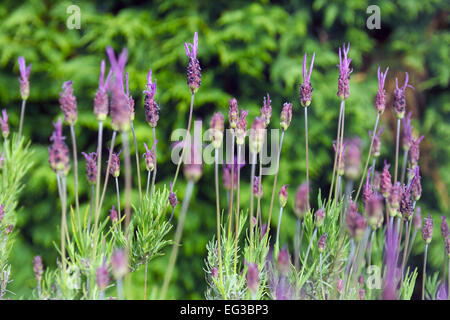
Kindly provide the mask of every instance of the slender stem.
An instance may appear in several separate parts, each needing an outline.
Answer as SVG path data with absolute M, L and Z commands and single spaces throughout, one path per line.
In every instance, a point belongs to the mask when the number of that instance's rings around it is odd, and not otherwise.
M 154 193 L 156 177 L 157 169 L 157 146 L 158 145 L 154 144 L 154 150 L 155 162 L 153 172 L 152 182 L 151 189 L 151 195 Z M 154 126 L 152 129 L 153 135 L 153 140 L 155 144 L 156 138 L 156 131 Z
M 428 244 L 426 244 L 425 247 L 424 259 L 423 268 L 422 286 L 422 300 L 425 300 L 425 289 L 426 271 L 426 264 L 427 258 Z
M 89 215 L 87 227 L 88 233 L 89 233 L 92 216 L 92 213 L 94 205 L 94 186 L 92 183 L 91 188 L 91 193 L 90 198 L 91 196 L 91 202 L 89 210 Z
M 179 160 L 174 178 L 172 185 L 174 189 L 176 183 L 179 171 L 182 161 L 186 147 L 183 143 L 183 147 L 181 156 Z M 191 125 L 192 119 L 193 108 L 194 102 L 194 93 L 192 93 L 191 96 L 190 110 L 188 124 L 187 131 L 189 135 L 190 132 Z
M 403 155 L 403 159 L 401 175 L 401 183 L 403 184 L 404 182 L 406 170 L 407 160 L 408 155 L 408 151 L 409 150 L 405 149 Z
M 371 141 L 367 158 L 365 164 L 363 172 L 358 189 L 355 199 L 355 203 L 357 201 L 360 193 L 363 182 L 365 180 L 365 176 L 367 171 L 372 151 L 374 139 L 376 135 L 376 132 L 380 116 L 380 111 L 377 115 L 376 122 L 375 121 L 374 132 L 373 130 Z
M 147 300 L 147 281 L 148 275 L 147 277 L 148 265 L 148 255 L 146 255 L 145 260 L 145 274 L 144 291 L 144 300 Z
M 98 127 L 98 136 L 97 157 L 97 172 L 96 191 L 95 212 L 94 226 L 95 234 L 97 233 L 98 224 L 100 208 L 99 205 L 99 193 L 100 189 L 101 167 L 102 144 L 103 126 L 103 122 L 99 120 Z M 94 247 L 96 247 L 96 245 L 94 242 Z M 107 177 L 108 175 L 108 171 L 106 175 Z
M 135 133 L 134 126 L 133 122 L 131 122 L 131 128 L 133 136 L 134 144 L 135 148 L 136 164 L 138 180 L 138 186 L 139 192 L 140 204 L 142 207 L 142 190 L 141 183 L 140 168 L 139 155 L 136 137 Z
M 339 139 L 337 143 L 337 149 L 341 152 L 339 153 L 344 153 L 343 140 L 345 124 L 345 104 L 344 102 L 343 109 L 342 122 L 341 126 L 341 130 Z M 342 157 L 341 154 L 338 156 L 337 165 L 337 174 L 339 177 L 339 169 L 341 166 Z M 338 196 L 338 192 L 337 185 L 336 183 L 335 193 L 335 197 L 337 200 Z
M 413 233 L 409 242 L 410 243 L 407 253 L 406 261 L 408 261 L 409 257 L 411 253 L 414 242 L 417 234 L 417 230 L 415 229 Z
M 118 300 L 123 300 L 124 298 L 123 280 L 123 278 L 118 278 L 116 282 L 117 288 Z
M 308 108 L 306 107 L 304 108 L 305 116 L 305 137 L 306 165 L 306 183 L 308 188 L 307 189 L 307 209 L 308 211 L 310 207 L 309 200 L 309 161 L 308 148 L 309 150 L 308 143 L 308 121 L 307 112 Z
M 272 192 L 270 207 L 268 220 L 267 227 L 267 232 L 269 232 L 272 212 L 273 208 L 274 201 L 276 189 L 278 173 L 279 171 L 279 164 L 281 152 L 283 141 L 285 131 L 283 130 L 282 130 L 279 147 L 277 158 L 276 171 L 273 185 Z
M 232 226 L 233 215 L 232 214 L 233 205 L 234 187 L 234 143 L 235 139 L 234 130 L 232 132 L 232 145 L 231 152 L 232 156 L 231 159 L 232 163 L 231 168 L 231 184 L 230 195 L 229 208 L 228 227 L 228 235 L 230 235 Z
M 406 258 L 408 249 L 410 232 L 410 225 L 409 221 L 406 221 L 406 225 L 405 240 L 405 245 L 403 251 L 402 265 L 401 266 L 402 277 L 401 279 L 403 280 L 404 271 L 406 262 Z
M 257 214 L 256 229 L 257 227 L 259 222 L 261 229 L 262 227 L 262 219 L 261 214 L 262 216 L 261 210 L 262 186 L 262 152 L 260 152 L 259 155 L 259 186 L 258 190 L 257 207 L 257 211 L 256 216 Z
M 74 186 L 75 200 L 76 210 L 78 218 L 78 221 L 80 221 L 79 203 L 78 186 L 78 166 L 77 149 L 76 138 L 73 124 L 71 124 L 70 127 L 72 142 L 73 151 L 74 167 Z
M 194 185 L 193 181 L 189 180 L 186 189 L 185 195 L 182 206 L 180 216 L 175 235 L 174 242 L 171 253 L 167 270 L 165 274 L 163 286 L 161 292 L 160 299 L 164 300 L 167 293 L 169 282 L 170 282 L 173 270 L 176 260 L 183 230 L 187 211 L 192 193 Z
M 397 181 L 398 163 L 399 151 L 399 144 L 400 130 L 401 124 L 400 119 L 397 119 L 397 127 L 396 142 L 396 146 L 395 163 L 395 168 L 394 181 L 394 185 Z
M 120 197 L 120 191 L 119 186 L 118 177 L 115 177 L 116 194 L 117 202 L 117 206 L 119 221 L 121 220 L 121 214 Z
M 249 250 L 250 262 L 252 257 L 253 241 L 254 232 L 253 219 L 253 204 L 254 198 L 253 189 L 252 187 L 255 176 L 255 165 L 257 154 L 255 153 L 253 154 L 252 155 L 251 168 L 250 189 L 250 219 L 249 223 L 250 231 L 250 246 Z M 239 187 L 239 169 L 238 171 L 238 189 Z M 240 147 L 239 145 L 238 153 L 240 154 Z M 239 201 L 239 192 L 238 194 L 238 203 Z
M 110 166 L 112 156 L 114 148 L 117 131 L 114 131 L 112 136 L 108 159 L 107 164 L 107 166 L 102 194 L 99 206 L 99 208 L 102 208 L 102 206 L 104 199 L 108 182 Z
M 352 261 L 350 269 L 346 280 L 344 294 L 347 294 L 348 292 L 349 283 L 350 283 L 352 278 L 353 270 L 355 266 L 356 259 L 359 254 L 361 247 L 361 241 L 360 241 L 357 246 L 356 251 L 353 257 L 353 261 Z
M 372 230 L 371 235 L 371 239 L 369 243 L 368 254 L 368 266 L 371 266 L 372 251 L 373 243 L 375 232 L 375 230 Z
M 295 240 L 294 245 L 294 262 L 296 270 L 299 270 L 299 262 L 301 237 L 303 236 L 303 224 L 302 219 L 298 218 L 297 217 L 296 224 Z
M 146 197 L 148 198 L 149 191 L 150 181 L 151 175 L 151 171 L 149 170 L 147 174 L 147 178 L 146 191 Z
M 132 175 L 131 168 L 130 152 L 128 134 L 127 132 L 122 132 L 122 144 L 124 152 L 125 174 L 125 227 L 127 238 L 127 248 L 129 245 L 129 225 L 131 217 L 131 179 Z
M 278 221 L 277 230 L 276 241 L 278 252 L 279 250 L 279 236 L 281 223 L 283 210 L 283 207 L 280 207 L 279 217 Z
M 65 276 L 66 268 L 65 245 L 65 234 L 67 226 L 66 214 L 67 204 L 66 200 L 67 200 L 66 188 L 65 186 L 66 182 L 66 178 L 63 173 L 61 176 L 57 175 L 58 179 L 59 181 L 60 179 L 61 187 L 61 196 L 62 194 L 61 201 L 62 208 L 61 225 L 61 255 L 63 270 Z
M 217 240 L 218 246 L 219 266 L 219 270 L 220 282 L 222 289 L 223 287 L 223 279 L 222 264 L 221 243 L 221 224 L 220 209 L 219 188 L 219 175 L 218 171 L 219 153 L 219 149 L 215 148 L 215 179 L 216 199 L 216 203 L 217 225 Z
M 26 100 L 22 100 L 21 113 L 20 117 L 19 130 L 17 143 L 17 147 L 19 145 L 22 135 L 23 124 L 24 120 L 25 108 L 26 104 Z
M 330 202 L 333 191 L 333 189 L 335 177 L 338 155 L 340 153 L 340 149 L 338 145 L 339 143 L 339 139 L 341 128 L 341 124 L 344 111 L 345 101 L 343 100 L 340 105 L 340 110 L 339 115 L 337 132 L 336 139 L 336 149 L 333 167 L 332 179 L 329 194 L 328 202 Z
M 235 231 L 235 250 L 234 269 L 234 273 L 236 273 L 237 263 L 237 251 L 238 243 L 239 225 L 239 221 L 240 211 L 239 207 L 240 203 L 240 167 L 241 145 L 237 145 L 237 165 L 238 163 L 237 170 L 237 195 L 236 204 L 237 208 L 236 210 Z M 250 232 L 252 236 L 253 234 L 251 224 L 251 219 L 250 221 Z M 252 247 L 250 242 L 250 253 Z M 251 192 L 251 196 L 252 198 L 252 194 Z

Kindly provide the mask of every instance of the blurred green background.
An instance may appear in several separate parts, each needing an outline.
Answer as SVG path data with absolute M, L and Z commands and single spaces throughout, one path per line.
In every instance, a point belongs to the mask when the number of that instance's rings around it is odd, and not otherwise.
M 48 164 L 47 151 L 53 121 L 62 116 L 58 103 L 58 94 L 64 81 L 72 79 L 78 101 L 79 119 L 76 126 L 79 151 L 95 151 L 97 123 L 92 111 L 94 93 L 97 89 L 100 60 L 106 59 L 105 48 L 110 44 L 117 51 L 126 46 L 129 51 L 130 90 L 136 102 L 136 132 L 141 155 L 144 150 L 143 143 L 152 144 L 152 133 L 144 118 L 142 93 L 149 67 L 158 83 L 156 98 L 161 108 L 158 126 L 158 185 L 168 184 L 176 169 L 170 161 L 169 137 L 173 129 L 186 127 L 190 93 L 186 84 L 185 71 L 187 61 L 183 43 L 192 41 L 195 30 L 199 33 L 198 57 L 202 68 L 202 85 L 195 98 L 194 118 L 209 122 L 212 112 L 220 110 L 226 115 L 230 96 L 237 97 L 239 106 L 249 110 L 249 125 L 258 113 L 265 94 L 270 93 L 273 110 L 272 127 L 277 129 L 282 102 L 294 102 L 294 116 L 283 146 L 279 184 L 289 184 L 290 196 L 282 227 L 281 242 L 286 242 L 292 250 L 294 229 L 293 198 L 297 187 L 305 177 L 303 110 L 299 106 L 298 91 L 303 53 L 317 53 L 311 82 L 314 88 L 309 117 L 310 168 L 313 208 L 319 187 L 327 196 L 332 169 L 333 153 L 331 145 L 336 133 L 339 104 L 336 94 L 338 71 L 338 47 L 349 41 L 353 72 L 350 83 L 351 94 L 346 107 L 346 136 L 360 135 L 365 156 L 370 142 L 366 131 L 372 130 L 376 115 L 373 100 L 377 87 L 376 69 L 390 67 L 387 81 L 388 109 L 382 116 L 382 158 L 394 162 L 395 121 L 391 108 L 396 76 L 402 84 L 406 70 L 415 89 L 407 91 L 407 111 L 412 111 L 415 131 L 426 136 L 420 148 L 423 195 L 419 203 L 423 214 L 431 213 L 436 224 L 430 258 L 431 270 L 442 270 L 443 244 L 439 231 L 440 215 L 449 216 L 450 162 L 450 93 L 448 89 L 450 70 L 449 2 L 443 1 L 325 1 L 258 1 L 246 3 L 241 1 L 185 1 L 181 0 L 151 1 L 31 1 L 1 1 L 0 8 L 0 107 L 8 110 L 12 129 L 17 130 L 20 111 L 20 102 L 17 58 L 22 55 L 31 66 L 31 95 L 27 104 L 24 132 L 33 142 L 35 166 L 27 178 L 25 191 L 21 195 L 17 229 L 20 230 L 11 258 L 13 281 L 8 288 L 15 293 L 12 298 L 27 297 L 36 284 L 32 272 L 33 255 L 42 255 L 45 266 L 54 267 L 57 255 L 53 242 L 58 243 L 60 216 L 55 177 Z M 215 196 L 210 187 L 214 179 L 212 166 L 205 166 L 203 177 L 195 188 L 185 227 L 183 242 L 169 294 L 170 298 L 202 299 L 206 285 L 203 271 L 206 243 L 215 233 Z M 168 260 L 168 254 L 150 263 L 149 286 L 161 285 Z M 367 7 L 375 3 L 381 8 L 381 30 L 366 29 Z M 81 30 L 70 30 L 65 26 L 69 15 L 65 10 L 74 3 L 81 9 Z M 88 185 L 84 177 L 85 161 L 79 156 L 83 207 L 88 203 Z M 143 298 L 143 269 L 133 275 L 135 287 L 134 298 Z M 273 177 L 263 178 L 263 209 L 268 207 Z M 411 265 L 420 266 L 424 245 L 418 235 Z M 243 168 L 242 204 L 247 203 L 249 170 L 248 166 Z M 106 199 L 106 209 L 115 202 L 112 187 Z M 179 200 L 183 196 L 185 184 L 182 178 L 177 186 Z M 112 133 L 107 122 L 106 141 Z

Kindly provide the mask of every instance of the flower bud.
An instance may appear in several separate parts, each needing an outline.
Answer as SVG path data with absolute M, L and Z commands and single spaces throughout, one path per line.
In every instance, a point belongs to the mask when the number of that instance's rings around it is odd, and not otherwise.
M 145 163 L 147 171 L 153 171 L 156 165 L 156 157 L 153 151 L 157 143 L 157 141 L 156 139 L 150 151 L 145 143 L 144 142 L 144 146 L 146 150 L 147 151 L 143 154 L 144 160 L 145 158 Z
M 326 248 L 326 244 L 327 234 L 325 233 L 319 238 L 318 243 L 318 249 L 320 253 L 322 253 L 324 252 Z
M 98 121 L 103 121 L 106 119 L 108 112 L 108 99 L 107 90 L 110 77 L 111 73 L 110 73 L 107 78 L 104 82 L 105 68 L 105 61 L 102 59 L 99 80 L 99 86 L 94 99 L 94 113 Z
M 261 118 L 263 119 L 265 129 L 269 125 L 272 114 L 271 100 L 270 99 L 269 94 L 267 94 L 267 100 L 265 96 L 264 99 L 264 101 L 260 111 L 261 113 Z
M 128 272 L 128 260 L 124 250 L 120 249 L 113 252 L 111 259 L 112 273 L 116 279 L 120 279 L 124 277 Z
M 336 285 L 337 290 L 339 294 L 342 294 L 343 290 L 343 288 L 344 284 L 342 279 L 340 278 L 339 278 Z
M 100 290 L 105 290 L 108 285 L 110 280 L 109 277 L 108 270 L 104 262 L 97 270 L 96 273 L 96 281 L 98 286 Z
M 72 88 L 73 81 L 65 81 L 62 87 L 63 91 L 60 93 L 60 97 L 59 101 L 64 117 L 65 122 L 70 125 L 74 125 L 77 120 L 77 102 L 76 98 L 73 93 L 73 86 Z
M 255 154 L 260 152 L 263 144 L 264 143 L 265 131 L 264 122 L 262 118 L 256 117 L 253 122 L 252 126 L 250 130 L 249 139 L 249 148 L 251 153 Z
M 288 199 L 288 194 L 287 189 L 288 185 L 283 185 L 280 190 L 279 193 L 279 199 L 280 207 L 285 207 L 286 204 Z
M 402 186 L 400 182 L 398 182 L 392 186 L 390 194 L 388 203 L 389 205 L 389 213 L 391 217 L 396 217 L 399 213 L 400 206 L 400 202 L 402 197 Z
M 292 118 L 292 105 L 293 104 L 285 102 L 283 106 L 282 111 L 280 115 L 280 126 L 285 132 L 287 129 L 290 125 Z
M 210 124 L 210 128 L 212 132 L 211 134 L 212 136 L 212 143 L 214 148 L 220 148 L 221 144 L 222 144 L 224 128 L 224 118 L 221 112 L 216 112 L 218 113 L 214 113 L 213 117 L 211 119 Z
M 168 199 L 169 199 L 169 202 L 173 209 L 174 208 L 175 208 L 178 203 L 177 197 L 176 195 L 173 191 L 173 186 L 171 181 L 170 183 L 170 191 Z
M 237 100 L 234 98 L 230 99 L 229 100 L 229 110 L 228 115 L 230 127 L 231 129 L 235 129 L 238 121 L 239 115 L 239 111 L 237 103 Z
M 245 139 L 247 128 L 247 124 L 246 117 L 248 113 L 248 111 L 241 110 L 241 115 L 237 122 L 235 131 L 236 133 L 236 144 L 238 145 L 242 145 L 245 143 Z
M 386 99 L 386 91 L 384 90 L 384 86 L 387 74 L 389 68 L 386 68 L 386 70 L 384 74 L 380 71 L 380 67 L 378 67 L 378 72 L 377 70 L 378 76 L 378 85 L 379 87 L 375 97 L 375 106 L 378 112 L 382 114 L 383 113 L 385 109 Z
M 317 228 L 321 227 L 323 225 L 326 214 L 323 208 L 319 209 L 315 212 L 315 223 Z
M 303 107 L 307 107 L 310 105 L 312 97 L 312 93 L 313 89 L 310 80 L 314 62 L 315 57 L 315 53 L 313 53 L 313 58 L 312 56 L 311 64 L 309 70 L 309 74 L 306 66 L 307 54 L 305 53 L 303 61 L 303 83 L 300 84 L 299 92 L 299 96 L 300 102 Z
M 40 256 L 35 256 L 33 259 L 33 270 L 37 281 L 40 282 L 42 279 L 43 271 L 43 267 L 42 260 Z
M 408 86 L 411 87 L 408 83 L 409 76 L 406 72 L 405 81 L 403 87 L 399 88 L 398 85 L 398 80 L 396 77 L 396 88 L 394 91 L 394 100 L 393 105 L 396 117 L 401 120 L 404 116 L 406 107 L 406 102 L 405 91 Z
M 287 275 L 289 271 L 290 267 L 290 257 L 288 251 L 286 247 L 285 247 L 279 252 L 277 260 L 278 269 L 281 275 Z
M 422 232 L 422 237 L 426 244 L 428 244 L 430 243 L 432 239 L 433 225 L 433 221 L 430 215 L 428 213 L 428 218 L 425 218 L 425 224 L 423 225 Z
M 120 161 L 119 156 L 121 152 L 120 150 L 118 153 L 114 153 L 114 151 L 111 155 L 111 162 L 109 171 L 110 175 L 111 175 L 116 178 L 119 177 L 120 173 Z
M 27 100 L 30 94 L 29 79 L 31 69 L 31 65 L 30 63 L 27 67 L 24 57 L 20 56 L 18 59 L 20 75 L 19 81 L 20 83 L 20 92 L 22 100 Z
M 388 165 L 385 159 L 384 166 L 383 171 L 382 171 L 380 179 L 380 190 L 382 194 L 385 198 L 389 198 L 392 186 L 391 177 L 389 170 L 390 165 Z
M 306 183 L 304 183 L 298 187 L 295 199 L 295 204 L 294 209 L 295 213 L 299 219 L 303 218 L 303 217 L 307 210 L 307 202 L 308 192 L 308 187 Z
M 118 214 L 116 210 L 114 205 L 113 205 L 110 211 L 110 218 L 113 223 L 116 223 L 118 220 Z
M 347 57 L 349 50 L 349 42 L 347 48 L 345 48 L 345 44 L 343 45 L 343 49 L 339 48 L 339 69 L 338 88 L 337 95 L 342 101 L 348 98 L 350 93 L 349 90 L 349 83 L 350 75 L 353 70 L 349 68 L 352 60 Z M 341 56 L 343 52 L 343 57 Z
M 263 194 L 263 192 L 261 184 L 258 176 L 256 176 L 254 177 L 253 188 L 253 193 L 256 198 L 262 198 Z
M 441 216 L 442 221 L 441 222 L 441 233 L 443 238 L 446 239 L 449 235 L 449 227 L 446 221 L 446 217 L 445 216 Z
M 86 173 L 87 179 L 90 184 L 94 184 L 96 183 L 97 175 L 97 164 L 96 162 L 97 154 L 94 152 L 87 154 L 84 152 L 81 154 L 85 157 L 86 161 Z
M 0 122 L 2 134 L 5 139 L 8 138 L 10 132 L 8 122 L 8 117 L 7 112 L 4 108 L 2 111 L 2 117 L 0 117 Z
M 424 137 L 424 136 L 419 137 L 421 138 L 416 139 L 412 138 L 411 146 L 408 154 L 409 156 L 409 165 L 411 169 L 413 169 L 418 165 L 419 161 L 420 154 L 420 150 L 419 146 Z
M 375 230 L 380 227 L 384 219 L 383 210 L 383 199 L 381 195 L 377 193 L 374 193 L 367 202 L 366 207 L 366 211 L 368 222 L 372 229 Z
M 345 162 L 344 174 L 347 179 L 355 181 L 359 177 L 361 169 L 361 154 L 360 149 L 359 140 L 355 139 L 349 139 L 347 146 L 344 162 Z
M 252 294 L 254 294 L 258 291 L 259 285 L 259 272 L 258 267 L 256 264 L 252 263 L 247 263 L 248 268 L 246 276 L 247 284 L 247 286 L 249 290 Z
M 185 47 L 186 53 L 189 59 L 187 70 L 187 83 L 190 89 L 192 94 L 198 91 L 201 84 L 201 68 L 199 62 L 197 58 L 198 42 L 198 35 L 195 31 L 194 37 L 193 44 L 189 43 L 185 43 Z
M 400 211 L 401 212 L 404 219 L 408 221 L 411 219 L 414 212 L 414 208 L 413 203 L 411 196 L 411 190 L 405 185 L 402 190 L 401 196 Z

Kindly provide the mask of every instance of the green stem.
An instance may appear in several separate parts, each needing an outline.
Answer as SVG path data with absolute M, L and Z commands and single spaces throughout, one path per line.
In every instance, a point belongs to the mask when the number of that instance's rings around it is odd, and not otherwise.
M 279 237 L 281 221 L 282 219 L 283 207 L 280 207 L 279 217 L 278 222 L 277 228 L 276 241 L 278 252 L 279 250 Z
M 77 150 L 76 137 L 73 124 L 71 124 L 70 127 L 72 142 L 73 151 L 74 165 L 74 186 L 75 200 L 76 210 L 78 218 L 78 223 L 80 220 L 79 204 L 78 185 L 78 165 Z
M 237 251 L 238 243 L 239 225 L 239 221 L 240 211 L 239 207 L 240 201 L 240 167 L 241 145 L 237 145 L 237 165 L 237 195 L 236 204 L 237 208 L 236 211 L 235 232 L 235 250 L 234 269 L 234 273 L 236 273 L 237 265 Z M 251 224 L 252 223 L 250 220 L 250 228 L 251 240 L 253 234 Z M 250 241 L 250 253 L 252 247 Z
M 233 218 L 232 213 L 233 206 L 234 186 L 234 139 L 235 141 L 234 131 L 232 131 L 232 147 L 231 152 L 232 150 L 231 164 L 232 162 L 231 169 L 231 184 L 230 195 L 229 208 L 228 227 L 228 235 L 232 234 L 231 233 L 232 223 Z
M 422 300 L 425 300 L 425 289 L 426 271 L 426 264 L 427 258 L 428 244 L 426 244 L 425 247 L 424 259 L 423 268 L 422 286 Z
M 306 183 L 308 188 L 307 189 L 307 209 L 308 211 L 310 207 L 309 200 L 309 175 L 309 168 L 308 143 L 308 121 L 307 112 L 308 108 L 306 107 L 304 108 L 305 114 L 305 148 L 306 154 L 305 152 L 306 158 Z
M 112 155 L 113 153 L 117 131 L 114 131 L 112 136 L 108 159 L 107 164 L 107 166 L 102 194 L 99 206 L 100 210 L 102 207 L 108 183 L 109 173 Z
M 131 128 L 133 136 L 134 143 L 135 149 L 136 163 L 138 182 L 138 186 L 139 194 L 140 204 L 142 207 L 142 190 L 141 183 L 140 168 L 139 155 L 136 137 L 135 133 L 134 126 L 133 122 L 131 122 Z
M 252 154 L 251 168 L 250 189 L 250 219 L 249 223 L 250 233 L 250 244 L 249 253 L 250 261 L 253 261 L 252 260 L 253 238 L 254 234 L 253 217 L 253 206 L 254 198 L 253 189 L 252 187 L 255 176 L 255 164 L 257 156 L 256 152 L 255 154 Z M 239 180 L 240 180 L 239 173 L 240 170 L 238 168 L 238 204 L 239 202 L 239 187 L 240 189 Z M 239 157 L 240 155 L 240 145 L 238 151 Z M 239 210 L 239 205 L 238 208 Z
M 219 259 L 219 269 L 220 283 L 223 290 L 223 278 L 222 263 L 221 242 L 221 226 L 220 209 L 219 188 L 219 175 L 218 171 L 219 153 L 219 149 L 215 148 L 215 180 L 216 198 L 217 230 L 218 255 Z
M 157 145 L 155 144 L 156 138 L 156 131 L 154 127 L 152 129 L 153 134 L 154 148 L 155 162 L 153 172 L 151 188 L 151 195 L 154 193 L 156 176 L 157 170 Z
M 277 158 L 276 171 L 273 185 L 272 192 L 270 207 L 268 220 L 267 227 L 267 232 L 269 232 L 271 222 L 271 218 L 273 207 L 276 189 L 278 173 L 279 171 L 279 164 L 281 152 L 283 141 L 285 131 L 283 130 L 282 130 Z
M 17 146 L 19 145 L 22 135 L 23 124 L 24 120 L 25 108 L 26 104 L 26 100 L 22 100 L 21 113 L 20 117 L 19 130 L 17 142 Z
M 117 202 L 117 206 L 119 222 L 121 219 L 121 214 L 120 197 L 120 193 L 119 186 L 118 177 L 115 177 L 116 194 Z
M 339 144 L 339 140 L 341 128 L 341 124 L 344 111 L 345 101 L 346 100 L 343 100 L 340 105 L 340 109 L 338 121 L 338 125 L 336 139 L 336 149 L 333 167 L 332 179 L 329 193 L 328 202 L 332 201 L 331 200 L 335 178 L 338 155 L 340 152 L 338 144 Z

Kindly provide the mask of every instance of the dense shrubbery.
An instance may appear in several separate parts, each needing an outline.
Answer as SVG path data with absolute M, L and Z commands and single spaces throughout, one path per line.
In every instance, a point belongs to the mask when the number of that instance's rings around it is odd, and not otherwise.
M 23 55 L 33 66 L 24 135 L 31 138 L 35 165 L 26 177 L 25 191 L 20 195 L 15 254 L 10 260 L 13 279 L 9 289 L 26 297 L 34 286 L 31 263 L 33 255 L 42 254 L 45 266 L 55 266 L 56 255 L 52 242 L 59 241 L 58 225 L 60 220 L 56 181 L 47 161 L 47 148 L 53 122 L 60 113 L 57 98 L 63 82 L 71 78 L 78 101 L 79 118 L 76 128 L 79 150 L 94 151 L 97 125 L 92 113 L 93 98 L 97 85 L 98 67 L 108 44 L 118 49 L 126 45 L 130 54 L 127 70 L 130 75 L 130 92 L 137 98 L 135 128 L 137 141 L 149 143 L 153 140 L 151 130 L 145 122 L 142 94 L 148 69 L 152 69 L 158 84 L 157 100 L 161 108 L 158 128 L 158 186 L 168 185 L 175 169 L 170 162 L 169 136 L 172 129 L 184 127 L 189 105 L 189 92 L 185 83 L 185 54 L 182 45 L 198 29 L 201 41 L 199 52 L 203 71 L 202 86 L 196 97 L 194 118 L 208 119 L 214 110 L 226 112 L 229 97 L 235 96 L 248 111 L 250 120 L 258 115 L 263 96 L 270 94 L 274 111 L 272 121 L 277 124 L 283 101 L 294 102 L 293 121 L 284 142 L 279 182 L 295 187 L 304 181 L 305 171 L 303 115 L 298 100 L 302 53 L 316 51 L 316 59 L 311 81 L 314 85 L 314 96 L 309 117 L 311 207 L 318 208 L 317 193 L 328 194 L 334 155 L 331 144 L 336 135 L 339 105 L 336 98 L 337 48 L 344 40 L 352 43 L 353 70 L 350 97 L 347 102 L 345 136 L 362 136 L 362 154 L 366 155 L 370 141 L 366 130 L 372 130 L 376 114 L 372 105 L 377 86 L 375 74 L 378 65 L 391 67 L 385 90 L 393 93 L 395 76 L 403 80 L 403 72 L 408 71 L 415 90 L 407 92 L 407 109 L 413 112 L 414 128 L 426 137 L 421 145 L 421 172 L 423 184 L 422 212 L 431 213 L 436 224 L 440 215 L 448 215 L 450 176 L 448 157 L 450 152 L 448 116 L 450 111 L 447 88 L 450 66 L 448 47 L 450 36 L 444 28 L 447 22 L 440 2 L 394 4 L 388 1 L 380 1 L 382 29 L 369 31 L 365 27 L 367 4 L 357 1 L 335 2 L 330 5 L 323 1 L 302 5 L 287 2 L 276 5 L 262 2 L 245 5 L 229 2 L 209 8 L 180 1 L 165 1 L 146 6 L 130 2 L 127 8 L 101 3 L 81 3 L 82 30 L 67 30 L 65 26 L 67 2 L 51 5 L 38 1 L 29 1 L 23 4 L 1 3 L 0 54 L 0 96 L 2 107 L 8 110 L 11 127 L 18 127 L 20 111 L 16 58 Z M 203 272 L 206 244 L 215 230 L 215 194 L 210 192 L 214 174 L 212 166 L 205 166 L 203 177 L 195 188 L 183 237 L 183 244 L 173 278 L 178 285 L 169 287 L 171 297 L 201 298 L 206 289 Z M 395 156 L 387 151 L 395 146 L 395 117 L 389 110 L 380 118 L 386 129 L 382 136 L 382 156 L 393 164 Z M 284 213 L 280 243 L 293 243 L 295 228 L 294 202 L 292 194 Z M 151 263 L 149 285 L 162 282 L 168 259 L 167 255 Z M 443 241 L 436 241 L 429 253 L 429 263 L 436 270 L 442 270 Z M 242 203 L 249 202 L 249 170 L 243 168 Z M 80 197 L 86 205 L 91 194 L 88 182 L 80 178 Z M 414 255 L 422 256 L 424 245 L 418 238 L 412 258 L 414 267 L 422 264 Z M 271 190 L 272 178 L 263 179 L 263 190 Z M 105 197 L 105 208 L 116 203 L 114 196 Z M 186 184 L 180 179 L 178 194 L 182 199 Z M 143 283 L 143 272 L 135 274 L 133 283 Z M 271 199 L 267 196 L 262 199 L 261 207 L 268 208 Z M 74 203 L 74 192 L 68 184 L 69 203 Z M 133 202 L 139 198 L 136 188 L 132 193 Z M 392 106 L 392 95 L 388 95 L 387 106 Z M 135 292 L 135 297 L 141 297 L 140 285 Z M 146 150 L 140 145 L 140 155 Z M 376 168 L 383 168 L 380 160 Z M 108 120 L 104 127 L 111 128 Z M 114 195 L 112 186 L 108 193 Z

